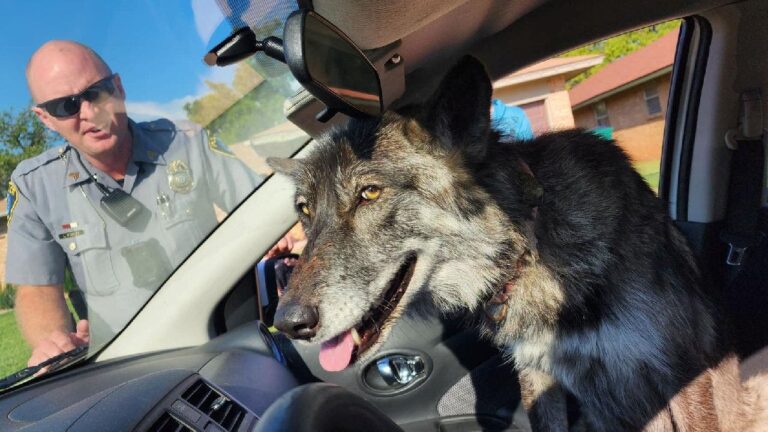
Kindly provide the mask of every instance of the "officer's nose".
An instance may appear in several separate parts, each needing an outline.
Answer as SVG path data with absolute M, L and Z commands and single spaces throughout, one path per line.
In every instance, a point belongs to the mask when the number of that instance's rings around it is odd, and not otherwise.
M 274 324 L 277 329 L 285 333 L 292 338 L 297 339 L 310 339 L 316 335 L 319 319 L 319 314 L 316 307 L 298 303 L 294 301 L 280 302 L 275 314 Z
M 80 110 L 79 115 L 80 119 L 83 120 L 89 121 L 95 118 L 97 114 L 97 110 L 94 103 L 90 102 L 86 100 L 81 100 Z

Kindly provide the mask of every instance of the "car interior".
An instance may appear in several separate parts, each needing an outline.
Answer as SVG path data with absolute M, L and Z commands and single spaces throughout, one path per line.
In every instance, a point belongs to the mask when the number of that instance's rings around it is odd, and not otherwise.
M 528 431 L 530 426 L 520 400 L 520 386 L 508 360 L 467 323 L 466 315 L 408 318 L 399 322 L 375 358 L 340 372 L 325 372 L 318 363 L 318 347 L 299 343 L 269 329 L 269 314 L 278 299 L 262 290 L 275 277 L 254 271 L 259 258 L 297 222 L 289 179 L 271 175 L 182 264 L 119 335 L 94 356 L 0 394 L 0 431 L 265 431 L 272 430 L 355 431 Z M 671 19 L 682 19 L 673 70 L 665 128 L 658 194 L 678 228 L 685 234 L 732 324 L 733 343 L 742 358 L 744 379 L 768 367 L 768 337 L 766 265 L 765 214 L 768 185 L 764 171 L 764 128 L 768 82 L 768 3 L 761 0 L 658 0 L 636 1 L 481 0 L 354 2 L 335 0 L 304 0 L 297 7 L 313 11 L 345 33 L 369 58 L 380 75 L 384 107 L 394 110 L 426 100 L 449 67 L 467 53 L 481 59 L 493 79 L 596 40 Z M 323 103 L 305 90 L 285 104 L 285 116 L 308 134 L 301 144 L 281 152 L 300 159 L 313 150 L 317 136 L 348 118 L 343 112 L 323 119 Z

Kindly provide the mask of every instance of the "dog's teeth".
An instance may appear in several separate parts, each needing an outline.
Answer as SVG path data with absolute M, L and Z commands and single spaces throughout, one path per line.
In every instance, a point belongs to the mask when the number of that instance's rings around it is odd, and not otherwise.
M 362 343 L 361 338 L 359 334 L 355 328 L 352 328 L 351 333 L 353 340 L 356 346 L 358 346 Z

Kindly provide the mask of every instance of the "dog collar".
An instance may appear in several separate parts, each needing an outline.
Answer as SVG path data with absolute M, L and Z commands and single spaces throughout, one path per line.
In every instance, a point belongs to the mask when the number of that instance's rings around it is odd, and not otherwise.
M 520 255 L 515 264 L 515 269 L 513 277 L 501 286 L 485 304 L 484 312 L 487 319 L 494 323 L 498 326 L 502 325 L 506 318 L 509 307 L 508 303 L 512 293 L 514 291 L 517 279 L 520 275 L 525 263 L 531 260 L 531 252 L 527 250 Z
M 525 250 L 518 258 L 515 264 L 515 269 L 512 278 L 501 286 L 491 297 L 485 304 L 484 312 L 486 316 L 491 322 L 495 323 L 497 327 L 502 325 L 506 318 L 509 307 L 508 303 L 512 292 L 514 291 L 517 279 L 520 275 L 525 263 L 530 261 L 533 253 L 529 250 Z M 529 233 L 529 237 L 535 241 L 535 233 L 533 228 L 538 215 L 538 204 L 541 199 L 541 191 L 538 187 L 533 200 L 536 204 L 531 206 L 530 221 L 527 226 Z M 522 172 L 530 177 L 530 181 L 537 184 L 533 173 L 529 165 L 521 159 L 518 159 L 518 164 Z

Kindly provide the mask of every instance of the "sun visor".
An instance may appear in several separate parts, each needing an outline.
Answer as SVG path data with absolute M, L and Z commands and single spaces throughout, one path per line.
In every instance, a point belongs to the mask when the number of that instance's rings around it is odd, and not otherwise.
M 463 4 L 469 0 L 418 0 L 361 1 L 353 2 L 345 0 L 313 0 L 312 5 L 314 10 L 351 37 L 358 46 L 363 50 L 376 48 L 385 46 L 405 37 L 412 32 L 431 22 Z

